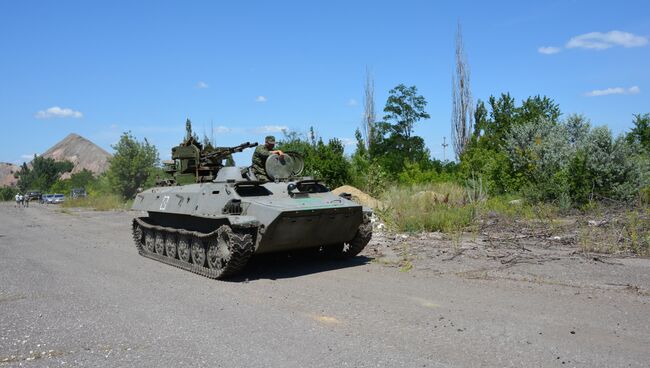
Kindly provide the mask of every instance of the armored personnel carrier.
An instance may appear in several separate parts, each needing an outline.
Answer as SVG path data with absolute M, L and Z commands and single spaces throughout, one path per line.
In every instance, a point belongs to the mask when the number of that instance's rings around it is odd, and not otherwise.
M 254 254 L 310 249 L 331 258 L 346 258 L 356 256 L 372 238 L 371 210 L 349 200 L 349 196 L 337 196 L 318 180 L 300 176 L 304 163 L 298 154 L 270 155 L 266 162 L 267 175 L 273 180 L 265 183 L 257 179 L 250 168 L 239 168 L 232 165 L 231 154 L 258 144 L 247 142 L 238 146 L 205 149 L 191 133 L 191 124 L 188 119 L 186 140 L 172 150 L 172 161 L 167 163 L 167 171 L 172 177 L 160 181 L 161 186 L 138 193 L 131 209 L 149 212 L 148 216 L 133 219 L 133 236 L 137 249 L 141 255 L 211 278 L 220 279 L 239 273 Z

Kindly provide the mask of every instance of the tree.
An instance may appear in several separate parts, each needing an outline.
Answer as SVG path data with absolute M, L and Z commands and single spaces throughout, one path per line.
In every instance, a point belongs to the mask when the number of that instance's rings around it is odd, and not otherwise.
M 322 138 L 317 136 L 312 127 L 308 137 L 297 132 L 284 132 L 284 138 L 278 144 L 278 149 L 285 151 L 295 151 L 302 155 L 305 165 L 303 175 L 315 177 L 322 180 L 328 185 L 332 187 L 337 187 L 350 181 L 350 177 L 351 165 L 344 155 L 344 147 L 340 140 L 334 138 L 325 143 Z
M 591 129 L 591 125 L 589 120 L 585 116 L 577 114 L 570 114 L 567 118 L 564 124 L 567 130 L 569 137 L 569 143 L 574 147 L 578 147 L 584 145 L 586 139 Z
M 490 109 L 489 113 L 483 101 L 479 100 L 474 113 L 475 124 L 472 142 L 477 143 L 479 140 L 482 147 L 493 150 L 498 150 L 502 149 L 506 136 L 511 130 L 513 126 L 520 125 L 531 122 L 538 122 L 543 120 L 554 125 L 558 124 L 561 113 L 559 106 L 551 99 L 545 96 L 532 96 L 522 101 L 521 106 L 517 106 L 514 98 L 508 93 L 502 93 L 498 98 L 494 96 L 489 97 L 489 105 Z
M 364 114 L 362 127 L 365 140 L 365 147 L 367 151 L 372 144 L 374 139 L 376 119 L 374 97 L 374 79 L 370 71 L 367 68 L 366 73 L 366 83 L 364 89 Z
M 95 178 L 93 173 L 86 169 L 80 171 L 71 175 L 69 179 L 61 180 L 56 181 L 51 188 L 51 192 L 62 193 L 69 193 L 72 189 L 77 188 L 84 188 L 88 189 L 88 187 L 95 183 Z
M 430 118 L 429 114 L 424 109 L 427 103 L 423 96 L 417 94 L 417 86 L 406 87 L 405 85 L 401 84 L 389 91 L 389 95 L 383 112 L 387 113 L 384 117 L 384 121 L 390 124 L 389 130 L 408 139 L 411 137 L 415 123 L 422 119 L 426 119 Z
M 646 151 L 650 152 L 650 112 L 645 114 L 638 114 L 634 115 L 634 128 L 627 134 L 626 138 L 629 142 L 633 143 L 637 143 L 644 147 Z
M 56 161 L 51 158 L 46 158 L 35 155 L 29 166 L 27 163 L 23 163 L 20 170 L 17 173 L 18 181 L 17 185 L 21 191 L 36 189 L 42 191 L 48 191 L 57 180 L 62 173 L 69 172 L 73 169 L 74 166 L 72 162 L 66 161 Z
M 474 115 L 475 123 L 473 135 L 461 158 L 461 170 L 467 179 L 477 174 L 486 180 L 489 190 L 493 193 L 515 192 L 521 189 L 527 180 L 523 172 L 515 169 L 506 151 L 507 138 L 517 126 L 529 124 L 538 124 L 542 122 L 548 126 L 554 126 L 558 125 L 561 112 L 558 105 L 551 98 L 539 96 L 529 97 L 522 102 L 521 106 L 517 106 L 515 99 L 508 93 L 503 93 L 498 97 L 490 96 L 487 107 L 483 101 L 478 100 Z M 575 134 L 580 134 L 581 121 L 575 120 Z
M 466 55 L 464 49 L 460 21 L 458 25 L 456 36 L 455 61 L 455 73 L 452 77 L 452 107 L 451 128 L 452 142 L 456 158 L 459 159 L 466 147 L 470 139 L 474 122 L 473 104 L 470 83 L 470 73 Z
M 376 124 L 376 142 L 370 148 L 369 155 L 375 160 L 391 175 L 395 177 L 404 169 L 406 162 L 419 163 L 427 168 L 429 164 L 429 152 L 421 137 L 412 135 L 415 124 L 420 120 L 430 118 L 429 114 L 424 110 L 427 103 L 424 97 L 418 94 L 416 86 L 407 87 L 401 84 L 389 91 L 389 96 L 386 103 L 384 121 Z
M 144 142 L 139 142 L 132 136 L 130 132 L 126 132 L 121 135 L 119 142 L 111 147 L 116 151 L 113 157 L 110 161 L 110 166 L 107 173 L 110 183 L 116 192 L 125 198 L 133 198 L 137 192 L 147 180 L 159 162 L 158 152 L 155 146 L 151 145 L 145 137 Z
M 86 169 L 80 171 L 71 175 L 70 182 L 71 188 L 84 188 L 88 186 L 95 181 L 94 173 Z

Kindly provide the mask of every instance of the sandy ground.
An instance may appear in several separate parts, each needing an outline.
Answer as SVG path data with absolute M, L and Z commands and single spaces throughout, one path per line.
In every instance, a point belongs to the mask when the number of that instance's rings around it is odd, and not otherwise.
M 341 263 L 289 257 L 255 258 L 242 277 L 227 282 L 208 279 L 138 256 L 130 236 L 130 220 L 139 213 L 123 212 L 62 211 L 55 206 L 33 206 L 20 210 L 5 202 L 0 205 L 0 366 L 89 366 L 322 367 L 572 367 L 647 367 L 650 357 L 650 260 L 586 255 L 564 244 L 514 245 L 507 240 L 468 235 L 458 239 L 447 239 L 438 233 L 413 236 L 377 232 L 362 256 Z

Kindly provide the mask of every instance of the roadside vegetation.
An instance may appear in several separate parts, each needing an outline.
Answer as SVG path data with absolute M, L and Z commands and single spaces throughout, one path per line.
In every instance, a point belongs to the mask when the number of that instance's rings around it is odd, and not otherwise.
M 381 201 L 375 213 L 391 230 L 403 232 L 422 232 L 437 231 L 454 234 L 470 231 L 481 232 L 488 226 L 536 231 L 547 236 L 562 227 L 563 219 L 580 217 L 571 223 L 577 230 L 576 241 L 584 251 L 650 254 L 650 113 L 631 116 L 633 128 L 616 137 L 608 127 L 594 124 L 585 116 L 563 112 L 558 104 L 548 96 L 531 96 L 519 102 L 507 92 L 474 101 L 470 88 L 469 72 L 459 26 L 456 41 L 456 60 L 452 91 L 451 148 L 448 153 L 456 159 L 435 159 L 415 129 L 421 122 L 430 118 L 425 97 L 420 94 L 417 87 L 400 84 L 390 90 L 380 118 L 375 111 L 374 80 L 369 72 L 366 77 L 363 121 L 355 133 L 356 145 L 353 154 L 345 154 L 344 140 L 336 138 L 324 140 L 312 126 L 308 133 L 285 131 L 277 149 L 300 152 L 306 161 L 303 175 L 321 179 L 331 188 L 350 185 Z M 138 190 L 152 186 L 156 176 L 161 175 L 157 148 L 145 139 L 141 141 L 125 132 L 114 147 L 115 154 L 106 173 L 98 177 L 84 171 L 61 177 L 72 170 L 72 163 L 36 157 L 28 167 L 25 163 L 17 174 L 19 191 L 35 190 L 68 194 L 73 187 L 85 187 L 89 194 L 87 198 L 66 201 L 65 206 L 91 207 L 99 210 L 126 208 Z M 0 195 L 4 200 L 13 199 L 16 189 L 2 188 Z M 591 222 L 579 219 L 602 217 Z
M 113 147 L 115 153 L 110 162 L 109 170 L 104 174 L 97 176 L 85 169 L 79 172 L 70 174 L 74 164 L 67 161 L 56 161 L 50 158 L 35 156 L 30 165 L 23 164 L 20 171 L 16 173 L 18 180 L 17 188 L 10 187 L 0 188 L 0 198 L 6 201 L 13 200 L 16 194 L 34 190 L 43 193 L 60 193 L 66 195 L 66 201 L 60 205 L 65 208 L 78 207 L 85 207 L 100 211 L 128 209 L 138 189 L 145 189 L 154 185 L 156 176 L 162 174 L 162 170 L 159 166 L 158 152 L 155 146 L 151 145 L 146 139 L 139 141 L 127 131 Z M 70 194 L 73 188 L 85 188 L 88 197 L 76 198 L 71 198 Z
M 308 134 L 287 131 L 279 143 L 279 149 L 301 152 L 305 160 L 305 175 L 319 178 L 332 188 L 347 184 L 377 198 L 382 205 L 374 211 L 390 230 L 402 232 L 424 232 L 437 231 L 450 234 L 483 231 L 486 223 L 498 222 L 514 231 L 521 226 L 546 234 L 561 229 L 562 218 L 579 218 L 574 224 L 577 232 L 574 241 L 582 251 L 650 255 L 650 113 L 633 115 L 633 129 L 615 137 L 607 127 L 593 125 L 586 116 L 570 114 L 565 117 L 556 103 L 546 96 L 531 96 L 519 104 L 507 93 L 489 97 L 487 104 L 480 100 L 473 109 L 473 127 L 456 161 L 433 159 L 422 138 L 414 134 L 414 127 L 429 116 L 425 111 L 427 103 L 415 86 L 398 85 L 390 91 L 382 118 L 356 131 L 356 146 L 353 154 L 347 155 L 340 139 L 322 140 L 312 127 Z M 70 193 L 72 188 L 85 187 L 89 197 L 67 200 L 63 207 L 86 207 L 98 210 L 126 209 L 137 190 L 153 186 L 155 177 L 162 174 L 156 147 L 125 132 L 114 148 L 115 154 L 106 173 L 97 177 L 87 170 L 69 175 L 73 164 L 35 157 L 31 165 L 24 164 L 18 174 L 18 188 L 3 188 L 0 192 L 2 199 L 11 201 L 17 191 L 39 190 L 44 193 Z M 582 219 L 595 218 L 590 222 Z

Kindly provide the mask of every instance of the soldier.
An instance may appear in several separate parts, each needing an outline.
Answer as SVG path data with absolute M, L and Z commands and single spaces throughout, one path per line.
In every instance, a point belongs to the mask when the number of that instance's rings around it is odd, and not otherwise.
M 275 136 L 266 136 L 265 139 L 265 144 L 257 146 L 252 158 L 252 165 L 253 171 L 255 175 L 259 181 L 269 181 L 270 179 L 266 173 L 265 164 L 268 157 L 272 154 L 284 155 L 281 150 L 273 150 L 275 143 Z

